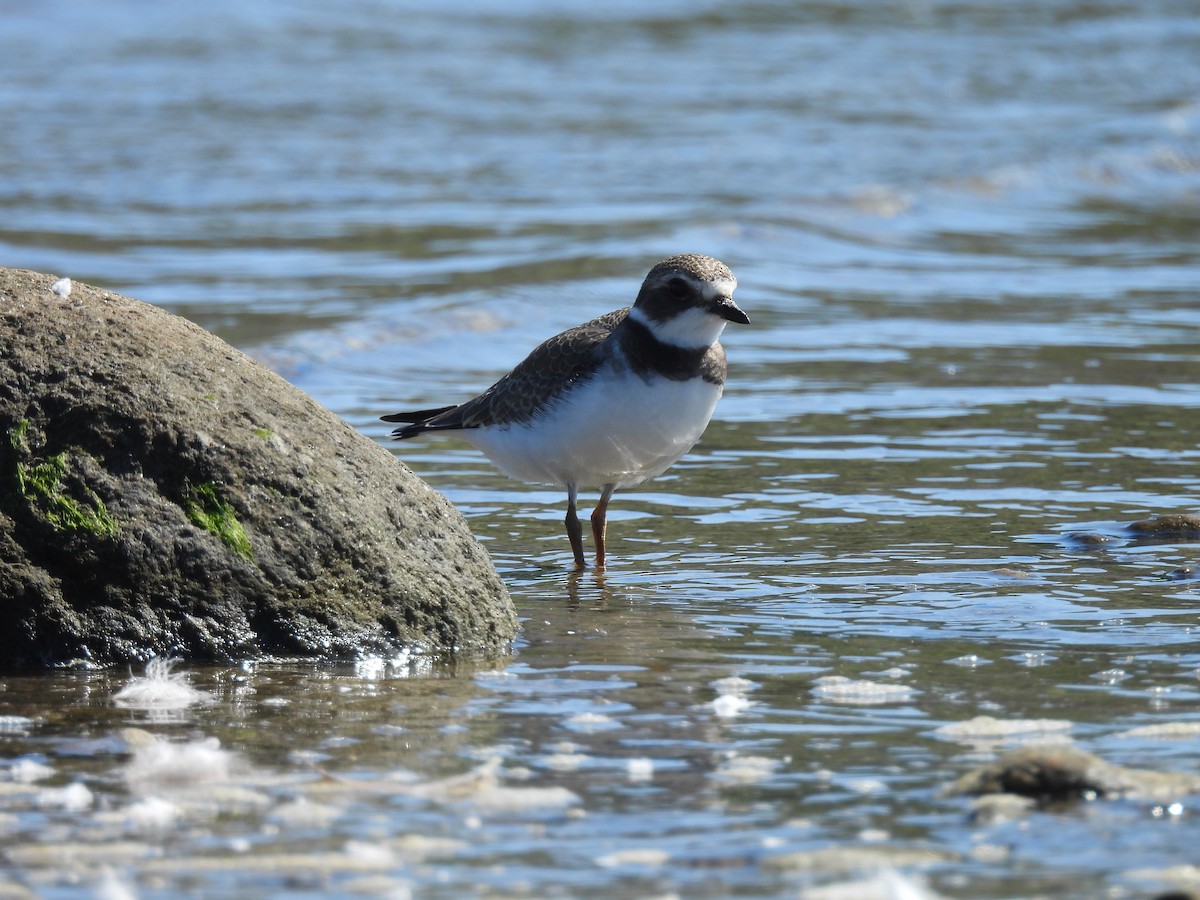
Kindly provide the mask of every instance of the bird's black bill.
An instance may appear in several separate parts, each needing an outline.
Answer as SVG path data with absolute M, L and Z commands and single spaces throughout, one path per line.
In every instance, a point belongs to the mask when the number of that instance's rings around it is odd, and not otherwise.
M 747 314 L 730 298 L 724 298 L 717 303 L 714 311 L 719 316 L 728 321 L 740 324 L 749 324 L 750 320 Z

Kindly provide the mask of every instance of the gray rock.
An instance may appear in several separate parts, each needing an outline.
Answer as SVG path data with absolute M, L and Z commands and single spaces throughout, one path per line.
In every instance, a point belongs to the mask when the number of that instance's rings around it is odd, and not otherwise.
M 147 304 L 75 282 L 67 296 L 52 291 L 52 276 L 0 268 L 0 665 L 11 667 L 84 661 L 107 664 L 170 654 L 197 661 L 273 656 L 349 657 L 378 653 L 454 651 L 487 654 L 505 651 L 516 633 L 515 611 L 500 578 L 458 512 L 382 447 L 356 431 L 276 375 L 196 325 Z

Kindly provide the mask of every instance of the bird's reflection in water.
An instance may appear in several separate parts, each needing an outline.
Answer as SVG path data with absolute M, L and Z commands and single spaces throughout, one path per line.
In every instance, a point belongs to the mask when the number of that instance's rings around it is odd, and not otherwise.
M 583 605 L 605 607 L 612 598 L 615 586 L 606 581 L 606 573 L 604 567 L 595 567 L 581 570 L 577 569 L 569 571 L 566 577 L 568 608 L 577 608 Z

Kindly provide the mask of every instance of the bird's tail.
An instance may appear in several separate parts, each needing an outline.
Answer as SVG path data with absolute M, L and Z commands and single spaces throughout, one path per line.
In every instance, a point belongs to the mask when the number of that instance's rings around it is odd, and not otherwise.
M 416 436 L 428 430 L 437 430 L 437 426 L 430 424 L 432 420 L 457 408 L 455 405 L 445 407 L 413 411 L 401 412 L 380 417 L 382 421 L 393 423 L 408 423 L 403 426 L 394 430 L 391 435 L 399 439 L 404 439 Z

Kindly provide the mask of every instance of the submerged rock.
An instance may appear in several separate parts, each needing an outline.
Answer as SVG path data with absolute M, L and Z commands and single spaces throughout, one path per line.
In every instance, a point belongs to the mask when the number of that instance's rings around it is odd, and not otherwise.
M 1123 874 L 1126 879 L 1137 882 L 1152 882 L 1175 885 L 1174 887 L 1163 892 L 1154 894 L 1150 900 L 1200 900 L 1200 867 L 1189 863 L 1182 864 L 1156 869 L 1146 869 L 1132 870 Z
M 1032 799 L 1043 805 L 1105 797 L 1126 797 L 1166 802 L 1184 795 L 1200 792 L 1200 776 L 1184 773 L 1162 772 L 1129 768 L 1110 763 L 1071 744 L 1055 743 L 1023 746 L 958 778 L 944 793 L 950 796 L 963 795 L 1011 794 Z
M 1182 514 L 1163 514 L 1130 523 L 1128 530 L 1140 538 L 1173 538 L 1177 537 L 1200 538 L 1200 515 Z
M 499 576 L 455 509 L 386 451 L 258 363 L 192 323 L 144 303 L 74 282 L 69 292 L 53 291 L 53 277 L 0 268 L 0 640 L 0 658 L 6 666 L 58 664 L 83 660 L 104 664 L 168 655 L 205 661 L 272 655 L 344 657 L 416 651 L 502 651 L 516 634 L 515 612 Z
M 1097 549 L 1123 542 L 1118 536 L 1094 532 L 1069 532 L 1063 535 L 1064 540 L 1081 547 Z
M 1169 580 L 1190 580 L 1200 578 L 1200 566 L 1194 565 L 1185 565 L 1164 573 L 1163 578 Z

